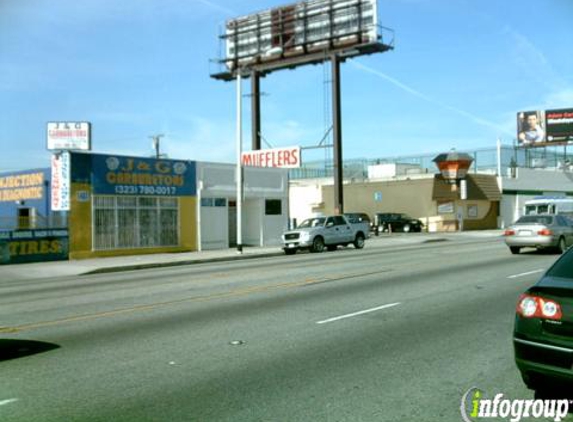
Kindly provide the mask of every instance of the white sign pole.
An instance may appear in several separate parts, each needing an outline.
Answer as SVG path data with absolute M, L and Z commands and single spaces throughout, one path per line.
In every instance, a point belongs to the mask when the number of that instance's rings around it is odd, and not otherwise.
M 237 129 L 236 138 L 237 160 L 236 177 L 237 181 L 236 194 L 237 238 L 237 252 L 242 254 L 242 194 L 243 186 L 241 162 L 242 152 L 242 98 L 241 75 L 240 69 L 237 69 L 237 123 L 236 131 Z

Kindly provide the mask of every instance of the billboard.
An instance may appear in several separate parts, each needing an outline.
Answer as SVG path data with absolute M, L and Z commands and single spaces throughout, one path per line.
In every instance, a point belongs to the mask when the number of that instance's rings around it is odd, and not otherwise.
M 247 66 L 262 71 L 268 71 L 310 63 L 317 63 L 328 59 L 328 54 L 334 52 L 351 52 L 355 55 L 385 51 L 393 47 L 379 43 L 381 36 L 379 32 L 376 0 L 311 0 L 266 10 L 227 21 L 224 35 L 220 36 L 225 42 L 225 57 L 220 60 L 227 67 L 227 73 L 213 76 L 227 79 L 238 68 Z
M 301 165 L 301 148 L 297 146 L 298 147 L 290 147 L 243 152 L 241 156 L 241 163 L 243 166 L 262 167 L 287 168 L 299 168 Z
M 91 124 L 87 122 L 49 122 L 47 125 L 47 150 L 82 150 L 89 151 L 91 148 Z
M 519 112 L 517 116 L 517 138 L 518 146 L 529 147 L 542 146 L 546 146 L 554 144 L 564 144 L 573 141 L 573 108 L 568 109 L 542 110 L 527 111 Z
M 52 211 L 70 211 L 70 205 L 71 167 L 71 160 L 70 153 L 66 152 L 59 154 L 53 154 L 51 161 L 51 207 Z

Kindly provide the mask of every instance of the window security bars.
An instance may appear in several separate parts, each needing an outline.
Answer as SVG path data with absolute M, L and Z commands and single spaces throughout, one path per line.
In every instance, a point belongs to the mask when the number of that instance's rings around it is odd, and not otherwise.
M 93 250 L 107 250 L 133 248 L 141 248 L 171 246 L 179 246 L 179 210 L 177 198 L 133 197 L 93 196 L 93 214 L 94 218 L 93 231 Z

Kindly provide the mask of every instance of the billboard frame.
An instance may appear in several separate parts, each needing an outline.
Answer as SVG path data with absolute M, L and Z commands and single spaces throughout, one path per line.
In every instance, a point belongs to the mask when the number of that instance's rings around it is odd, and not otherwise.
M 223 69 L 211 74 L 212 78 L 231 82 L 240 71 L 242 77 L 249 77 L 249 71 L 255 71 L 262 76 L 276 70 L 289 69 L 308 64 L 318 64 L 330 60 L 331 55 L 335 54 L 342 58 L 346 58 L 388 51 L 394 48 L 393 31 L 378 24 L 376 0 L 310 0 L 306 2 L 285 5 L 227 21 L 225 34 L 219 36 L 220 40 L 225 43 L 225 57 L 213 60 Z M 383 41 L 383 33 L 392 33 L 392 38 L 388 44 Z M 355 26 L 347 31 L 342 25 L 347 25 L 350 20 Z M 312 35 L 322 28 L 323 36 Z M 365 20 L 372 21 L 368 24 L 362 23 Z

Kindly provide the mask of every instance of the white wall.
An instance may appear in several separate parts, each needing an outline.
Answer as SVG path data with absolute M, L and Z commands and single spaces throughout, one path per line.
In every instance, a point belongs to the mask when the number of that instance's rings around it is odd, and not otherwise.
M 305 180 L 297 180 L 291 182 L 289 190 L 289 215 L 290 219 L 296 219 L 298 223 L 317 214 L 313 212 L 313 208 L 321 206 L 323 201 L 321 186 L 327 184 L 332 185 L 332 179 L 307 179 Z
M 243 168 L 243 219 L 242 230 L 243 244 L 257 246 L 279 245 L 282 232 L 288 227 L 288 170 L 271 168 Z M 236 201 L 236 166 L 232 164 L 197 162 L 197 175 L 198 197 L 203 198 L 224 198 L 228 201 Z M 229 244 L 229 207 L 202 207 L 198 202 L 201 209 L 200 232 L 201 245 L 207 248 L 227 248 Z M 267 199 L 281 200 L 283 211 L 280 216 L 265 216 L 265 203 Z M 221 236 L 226 237 L 222 241 Z
M 264 199 L 246 199 L 243 205 L 243 234 L 243 245 L 260 246 L 264 244 L 262 235 L 263 227 Z
M 379 164 L 373 165 L 368 166 L 368 179 L 383 179 L 392 178 L 403 175 L 410 174 L 422 173 L 422 168 L 418 165 L 413 164 L 393 163 L 387 163 L 383 164 Z
M 288 216 L 288 200 L 284 200 L 286 201 L 282 201 L 282 215 L 270 215 L 264 217 L 263 226 L 263 240 L 265 245 L 274 246 L 278 246 L 282 245 L 281 236 L 283 232 L 287 229 L 286 221 L 283 216 Z M 264 213 L 264 203 L 262 212 Z
M 228 207 L 201 207 L 201 250 L 212 250 L 228 248 L 229 241 L 228 238 Z
M 550 169 L 537 169 L 517 168 L 517 178 L 503 177 L 503 190 L 524 190 L 540 192 L 573 192 L 573 172 Z

